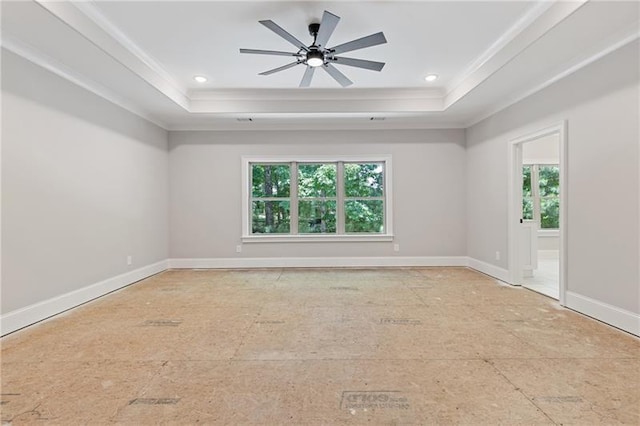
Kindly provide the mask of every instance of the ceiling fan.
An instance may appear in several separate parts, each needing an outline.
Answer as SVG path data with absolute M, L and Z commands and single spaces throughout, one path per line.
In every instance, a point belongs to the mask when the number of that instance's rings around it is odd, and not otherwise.
M 258 22 L 286 40 L 297 48 L 298 52 L 289 52 L 240 48 L 240 53 L 285 56 L 295 57 L 295 61 L 286 65 L 260 73 L 258 75 L 268 75 L 288 69 L 298 65 L 305 65 L 306 69 L 300 83 L 299 87 L 309 87 L 316 68 L 321 68 L 325 71 L 344 88 L 354 83 L 333 65 L 344 65 L 377 71 L 381 71 L 386 63 L 359 59 L 336 56 L 343 53 L 387 43 L 383 31 L 329 48 L 326 47 L 329 39 L 341 18 L 327 11 L 324 11 L 321 23 L 313 23 L 308 26 L 309 32 L 314 39 L 311 45 L 307 46 L 295 37 L 271 20 L 263 20 Z

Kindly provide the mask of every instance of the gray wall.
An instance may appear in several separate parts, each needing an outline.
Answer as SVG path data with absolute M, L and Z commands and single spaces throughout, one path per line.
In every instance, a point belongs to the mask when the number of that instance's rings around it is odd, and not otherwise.
M 508 144 L 510 140 L 566 119 L 568 123 L 568 260 L 568 290 L 635 313 L 640 312 L 639 237 L 639 93 L 639 45 L 634 42 L 540 92 L 485 120 L 467 130 L 468 220 L 468 256 L 505 268 L 508 264 L 506 255 L 499 261 L 494 260 L 495 251 L 507 252 L 507 212 Z
M 170 257 L 175 258 L 281 257 L 388 256 L 464 256 L 466 252 L 466 185 L 465 134 L 463 130 L 402 130 L 398 131 L 327 131 L 310 133 L 298 131 L 258 132 L 170 132 L 171 240 Z M 400 251 L 395 253 L 391 242 L 342 243 L 262 243 L 244 244 L 241 255 L 234 252 L 241 238 L 241 157 L 247 155 L 342 155 L 392 154 L 393 167 L 393 190 L 395 243 L 400 245 Z
M 2 312 L 6 313 L 89 285 L 167 258 L 168 254 L 168 169 L 167 132 L 9 52 L 2 50 Z M 126 266 L 127 255 L 133 255 L 133 265 Z

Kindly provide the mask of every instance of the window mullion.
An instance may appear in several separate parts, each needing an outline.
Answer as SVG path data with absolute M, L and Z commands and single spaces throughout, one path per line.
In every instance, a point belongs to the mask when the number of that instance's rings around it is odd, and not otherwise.
M 248 222 L 247 233 L 252 233 L 254 228 L 253 219 L 253 204 L 254 200 L 253 193 L 253 163 L 248 163 L 248 175 L 249 173 L 248 182 L 248 203 L 247 208 L 245 212 L 248 216 L 246 222 Z
M 341 161 L 337 163 L 336 178 L 336 186 L 337 184 L 336 193 L 337 198 L 336 205 L 336 230 L 338 235 L 345 234 L 345 204 L 344 171 L 344 162 Z
M 290 174 L 291 178 L 290 187 L 290 234 L 294 235 L 298 235 L 298 166 L 297 162 L 291 162 L 291 170 Z

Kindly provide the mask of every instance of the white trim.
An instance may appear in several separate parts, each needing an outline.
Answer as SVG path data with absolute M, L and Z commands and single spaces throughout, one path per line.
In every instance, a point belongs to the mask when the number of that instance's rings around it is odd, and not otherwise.
M 252 208 L 249 204 L 249 199 L 250 195 L 249 186 L 251 182 L 251 169 L 249 165 L 252 160 L 252 157 L 247 157 L 243 156 L 241 159 L 241 186 L 242 184 L 241 192 L 242 196 L 241 201 L 241 218 L 242 222 L 241 237 L 250 235 L 250 221 L 251 213 L 250 209 Z
M 572 309 L 635 335 L 640 337 L 640 314 L 625 310 L 570 291 L 566 291 L 566 307 Z
M 224 120 L 214 118 L 206 122 L 188 124 L 180 123 L 172 124 L 165 130 L 174 131 L 282 131 L 300 130 L 309 131 L 313 130 L 324 131 L 328 130 L 328 122 L 324 120 L 305 119 L 318 114 L 309 114 L 305 116 L 298 113 L 296 122 L 281 122 L 273 120 L 261 120 L 263 114 L 248 114 L 253 118 L 253 122 L 238 122 L 235 118 Z M 431 123 L 421 120 L 399 118 L 387 119 L 383 121 L 372 121 L 368 118 L 358 117 L 354 118 L 355 114 L 348 115 L 352 121 L 332 121 L 330 127 L 332 131 L 343 130 L 403 130 L 462 129 L 467 128 L 460 123 L 456 122 Z M 423 117 L 428 117 L 426 112 Z M 344 114 L 338 116 L 344 117 Z
M 312 257 L 290 258 L 177 258 L 168 259 L 168 268 L 173 269 L 222 269 L 245 268 L 307 268 L 336 267 L 468 267 L 507 283 L 508 274 L 507 270 L 476 259 L 463 256 L 426 256 L 404 257 L 388 256 L 390 257 Z
M 508 65 L 513 60 L 524 52 L 534 43 L 543 37 L 550 31 L 589 1 L 587 0 L 577 0 L 573 1 L 554 2 L 546 9 L 538 17 L 503 46 L 455 87 L 445 95 L 444 102 L 445 111 L 470 93 L 481 84 L 493 76 Z
M 568 198 L 567 193 L 568 187 L 568 145 L 567 134 L 568 124 L 566 120 L 563 121 L 555 126 L 559 132 L 559 158 L 560 172 L 559 177 L 560 187 L 559 200 L 560 204 L 559 209 L 559 284 L 559 302 L 561 306 L 566 306 L 566 294 L 568 286 L 568 268 L 567 264 L 568 260 Z
M 315 102 L 326 101 L 365 101 L 370 102 L 385 99 L 411 100 L 416 101 L 441 100 L 444 94 L 442 90 L 438 88 L 415 87 L 409 88 L 400 87 L 394 88 L 351 88 L 346 91 L 340 88 L 317 88 L 309 87 L 303 91 L 289 88 L 257 88 L 249 90 L 245 89 L 201 89 L 191 90 L 187 93 L 192 101 L 202 101 L 217 100 L 225 102 L 251 101 L 257 98 L 265 102 L 292 101 L 311 101 Z M 395 116 L 393 112 L 388 116 Z
M 315 267 L 383 267 L 432 266 L 453 266 L 466 267 L 469 259 L 465 256 L 436 256 L 434 257 L 319 257 L 277 258 L 219 258 L 169 259 L 168 264 L 170 269 L 214 269 L 221 268 L 225 269 L 234 268 L 283 268 L 292 267 L 296 268 Z
M 508 193 L 507 238 L 508 266 L 509 276 L 507 282 L 514 285 L 522 285 L 522 279 L 521 272 L 516 270 L 514 265 L 520 265 L 520 256 L 518 243 L 519 221 L 521 217 L 521 208 L 516 206 L 520 206 L 522 197 L 522 186 L 520 183 L 520 179 L 522 167 L 522 145 L 513 141 L 509 144 L 508 155 Z
M 537 20 L 554 4 L 551 1 L 539 0 L 532 6 L 525 13 L 494 42 L 465 68 L 463 72 L 454 77 L 444 90 L 447 95 L 457 88 L 463 82 L 471 77 L 479 69 L 495 56 L 517 37 Z
M 607 46 L 586 58 L 580 62 L 569 67 L 547 79 L 538 85 L 528 90 L 513 98 L 508 99 L 492 108 L 488 108 L 482 111 L 482 113 L 468 121 L 464 126 L 466 128 L 470 127 L 521 101 L 550 86 L 560 80 L 571 75 L 594 62 L 634 41 L 640 37 L 640 31 L 635 25 L 624 30 L 621 37 Z
M 136 51 L 131 50 L 131 46 L 123 45 L 121 40 L 101 26 L 90 16 L 70 2 L 39 0 L 33 0 L 39 5 L 110 57 L 138 76 L 177 105 L 188 111 L 190 102 L 188 96 L 175 86 L 173 80 L 167 80 L 163 74 L 159 74 L 156 70 L 138 56 Z
M 557 238 L 560 236 L 559 229 L 539 229 L 537 232 L 537 236 L 540 238 Z
M 171 269 L 222 269 L 245 268 L 295 268 L 348 267 L 468 267 L 507 283 L 508 271 L 502 268 L 465 256 L 426 256 L 404 257 L 388 256 L 390 257 L 312 257 L 290 258 L 194 258 L 190 259 L 180 258 L 169 259 L 167 266 Z
M 280 156 L 241 156 L 241 170 L 242 198 L 241 203 L 242 221 L 241 240 L 245 243 L 268 242 L 272 243 L 289 242 L 297 242 L 380 241 L 393 241 L 393 177 L 392 155 L 342 155 L 320 156 L 316 155 Z M 385 234 L 359 235 L 352 234 L 320 235 L 298 235 L 294 229 L 291 234 L 281 235 L 258 235 L 250 233 L 251 208 L 249 204 L 250 194 L 249 188 L 250 184 L 251 163 L 293 163 L 335 163 L 339 162 L 378 163 L 384 163 L 384 177 Z
M 497 279 L 505 282 L 509 282 L 509 272 L 508 270 L 479 260 L 474 258 L 468 258 L 468 267 L 485 274 L 493 277 Z
M 568 164 L 567 155 L 567 121 L 564 120 L 556 124 L 524 135 L 513 139 L 509 142 L 508 153 L 509 174 L 508 179 L 508 229 L 509 277 L 508 282 L 515 285 L 522 284 L 522 271 L 517 267 L 520 263 L 518 239 L 519 221 L 521 214 L 522 187 L 520 179 L 522 167 L 522 144 L 551 134 L 558 133 L 559 139 L 560 192 L 559 234 L 560 240 L 559 261 L 560 265 L 559 288 L 559 302 L 563 307 L 566 303 L 567 273 L 567 187 Z
M 546 158 L 528 158 L 524 160 L 523 161 L 523 165 L 527 165 L 534 166 L 532 165 L 545 166 L 557 166 L 558 164 L 558 159 Z
M 70 292 L 7 313 L 0 316 L 0 327 L 1 335 L 5 335 L 75 307 L 116 290 L 163 271 L 167 269 L 168 261 L 164 260 L 140 268 Z
M 86 77 L 39 51 L 34 47 L 11 36 L 3 34 L 0 40 L 0 46 L 30 62 L 112 103 L 166 130 L 168 125 L 110 89 Z
M 111 37 L 119 43 L 139 60 L 154 72 L 162 77 L 180 93 L 185 97 L 187 94 L 187 89 L 175 80 L 172 75 L 161 66 L 159 61 L 154 58 L 134 42 L 105 16 L 97 7 L 94 0 L 74 1 L 72 4 L 93 21 L 97 25 Z
M 387 234 L 365 234 L 361 235 L 351 234 L 288 234 L 284 235 L 270 234 L 254 235 L 240 237 L 243 243 L 281 243 L 285 242 L 290 243 L 329 242 L 384 242 L 393 241 L 395 235 Z
M 538 250 L 538 259 L 549 260 L 554 260 L 559 259 L 559 250 Z

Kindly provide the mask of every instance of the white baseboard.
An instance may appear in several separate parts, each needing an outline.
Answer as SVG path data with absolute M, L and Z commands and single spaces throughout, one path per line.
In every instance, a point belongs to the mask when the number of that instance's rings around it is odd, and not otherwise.
M 507 270 L 480 260 L 464 256 L 400 257 L 347 257 L 263 258 L 210 258 L 188 259 L 170 259 L 158 262 L 47 300 L 4 314 L 0 316 L 0 329 L 2 336 L 55 315 L 170 268 L 175 269 L 262 268 L 285 267 L 410 267 L 447 266 L 468 267 L 505 282 L 509 282 L 509 275 Z M 566 292 L 566 306 L 577 311 L 636 335 L 640 336 L 640 315 L 572 292 Z
M 468 262 L 467 266 L 471 268 L 505 282 L 509 282 L 509 271 L 505 269 L 499 267 L 479 260 L 474 258 L 468 258 Z
M 640 314 L 634 313 L 579 294 L 568 291 L 566 293 L 566 307 L 574 310 L 628 332 L 640 337 Z
M 159 262 L 128 272 L 53 298 L 36 303 L 0 316 L 0 328 L 2 336 L 55 315 L 138 281 L 167 269 L 167 259 Z
M 169 268 L 177 269 L 238 268 L 270 268 L 293 267 L 384 267 L 423 266 L 468 266 L 468 258 L 464 256 L 434 257 L 399 257 L 391 256 L 389 257 L 312 257 L 290 258 L 219 258 L 169 259 Z

